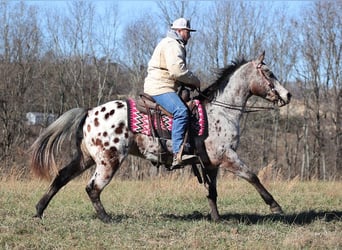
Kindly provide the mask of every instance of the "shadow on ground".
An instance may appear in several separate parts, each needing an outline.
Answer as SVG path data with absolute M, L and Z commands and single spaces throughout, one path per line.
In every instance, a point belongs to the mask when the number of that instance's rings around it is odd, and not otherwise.
M 220 221 L 236 221 L 240 223 L 249 224 L 256 224 L 261 223 L 267 221 L 277 222 L 281 222 L 286 224 L 290 224 L 301 225 L 309 224 L 316 220 L 323 220 L 327 222 L 336 221 L 342 221 L 342 211 L 315 211 L 312 210 L 308 211 L 304 211 L 299 213 L 279 215 L 264 215 L 244 213 L 229 213 L 221 215 Z M 178 220 L 190 221 L 197 220 L 206 220 L 210 219 L 210 215 L 204 215 L 196 211 L 191 214 L 185 215 L 163 214 L 162 216 L 169 219 Z

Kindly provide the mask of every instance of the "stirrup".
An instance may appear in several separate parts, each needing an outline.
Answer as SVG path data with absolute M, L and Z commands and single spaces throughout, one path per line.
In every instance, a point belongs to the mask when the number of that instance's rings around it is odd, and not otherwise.
M 171 166 L 170 166 L 166 168 L 170 171 L 177 169 L 180 169 L 185 167 L 186 165 L 190 165 L 190 164 L 198 162 L 198 156 L 194 155 L 182 155 L 180 158 L 179 155 L 175 156 L 174 155 L 173 161 Z

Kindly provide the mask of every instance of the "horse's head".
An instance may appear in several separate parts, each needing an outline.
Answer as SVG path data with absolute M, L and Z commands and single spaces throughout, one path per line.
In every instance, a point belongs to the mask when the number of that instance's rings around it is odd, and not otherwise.
M 255 77 L 252 77 L 249 87 L 251 94 L 261 97 L 278 105 L 279 106 L 283 106 L 289 103 L 291 98 L 291 93 L 283 87 L 269 68 L 263 61 L 265 56 L 265 51 L 257 59 L 251 62 L 254 68 L 254 72 L 256 73 Z

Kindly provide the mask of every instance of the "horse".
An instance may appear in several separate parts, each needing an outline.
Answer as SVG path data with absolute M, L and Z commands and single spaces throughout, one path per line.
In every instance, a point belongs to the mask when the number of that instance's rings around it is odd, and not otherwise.
M 114 100 L 90 109 L 74 108 L 64 113 L 59 118 L 46 128 L 31 146 L 31 171 L 41 177 L 54 178 L 49 187 L 37 204 L 35 217 L 42 218 L 44 211 L 57 192 L 71 180 L 81 174 L 95 164 L 96 168 L 85 189 L 95 210 L 98 219 L 106 223 L 111 222 L 111 216 L 106 212 L 99 195 L 112 179 L 122 163 L 129 154 L 149 159 L 161 151 L 161 145 L 155 142 L 152 136 L 132 132 L 128 126 L 127 100 Z M 257 176 L 239 157 L 236 152 L 239 142 L 239 123 L 243 113 L 247 108 L 247 100 L 253 95 L 260 97 L 280 107 L 289 103 L 292 95 L 280 83 L 270 69 L 264 62 L 265 52 L 264 52 L 254 60 L 239 59 L 229 65 L 221 71 L 218 78 L 198 95 L 198 99 L 202 102 L 207 112 L 208 128 L 208 136 L 203 140 L 208 160 L 203 165 L 203 172 L 207 179 L 208 199 L 211 220 L 216 221 L 220 219 L 217 204 L 217 176 L 219 168 L 225 169 L 242 178 L 253 185 L 273 214 L 283 214 L 282 208 L 261 183 Z M 75 153 L 71 160 L 62 169 L 56 162 L 56 157 L 61 155 L 61 149 L 64 141 L 72 135 Z M 172 156 L 172 151 L 169 143 L 167 149 Z

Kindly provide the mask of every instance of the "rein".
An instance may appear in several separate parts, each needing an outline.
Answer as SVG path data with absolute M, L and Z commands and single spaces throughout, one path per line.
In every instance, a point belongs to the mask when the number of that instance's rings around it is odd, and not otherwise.
M 230 104 L 214 100 L 210 102 L 214 105 L 233 110 L 236 110 L 245 113 L 250 113 L 254 112 L 265 111 L 273 110 L 276 108 L 272 107 L 252 106 L 242 106 Z M 264 74 L 262 70 L 261 69 L 262 65 L 260 62 L 257 66 L 254 61 L 252 63 L 258 72 L 264 80 L 265 81 L 267 86 L 272 90 L 270 91 L 274 91 L 274 87 L 272 83 L 267 78 Z M 201 93 L 200 88 L 196 89 L 200 96 L 204 97 L 206 100 L 210 101 L 209 97 L 204 95 L 202 91 Z
M 214 100 L 209 103 L 212 103 L 214 105 L 233 110 L 236 110 L 245 113 L 250 113 L 262 111 L 274 110 L 276 108 L 272 107 L 268 107 L 254 106 L 245 106 L 245 107 L 237 105 L 230 104 Z M 200 90 L 201 89 L 196 89 L 199 94 L 207 100 L 210 100 L 209 97 L 205 96 Z

